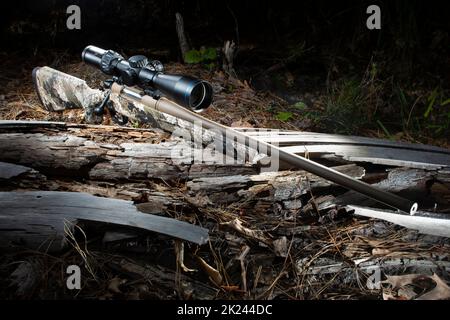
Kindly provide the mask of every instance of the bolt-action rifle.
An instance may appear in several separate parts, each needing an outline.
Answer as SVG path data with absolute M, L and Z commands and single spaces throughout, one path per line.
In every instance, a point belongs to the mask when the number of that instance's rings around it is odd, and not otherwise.
M 94 46 L 87 46 L 82 53 L 83 61 L 94 66 L 112 77 L 104 82 L 103 91 L 89 88 L 84 81 L 47 67 L 37 68 L 32 72 L 37 91 L 45 108 L 54 111 L 70 108 L 84 108 L 86 120 L 90 122 L 100 121 L 106 109 L 116 123 L 124 125 L 131 116 L 135 121 L 148 122 L 156 111 L 193 123 L 200 122 L 203 128 L 217 132 L 228 140 L 238 141 L 255 150 L 261 152 L 321 177 L 347 188 L 363 194 L 384 204 L 410 214 L 415 214 L 418 209 L 418 204 L 355 179 L 303 157 L 283 150 L 273 145 L 260 141 L 241 132 L 202 117 L 199 113 L 204 110 L 211 104 L 213 92 L 211 85 L 205 81 L 188 76 L 165 74 L 162 63 L 138 54 L 126 59 L 116 52 L 99 48 Z M 138 102 L 125 107 L 111 101 L 112 96 L 131 102 Z

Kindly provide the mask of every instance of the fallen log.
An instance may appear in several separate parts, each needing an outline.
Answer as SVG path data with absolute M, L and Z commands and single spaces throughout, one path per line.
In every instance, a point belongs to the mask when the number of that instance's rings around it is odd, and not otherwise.
M 207 175 L 223 176 L 232 173 L 256 173 L 256 167 L 250 164 L 229 160 L 227 165 L 222 164 L 223 157 L 207 150 L 201 153 L 202 161 L 192 164 L 194 145 L 182 139 L 175 139 L 168 141 L 163 141 L 168 138 L 164 133 L 148 130 L 117 129 L 110 127 L 88 126 L 76 126 L 64 131 L 45 131 L 48 127 L 46 122 L 42 128 L 34 124 L 26 126 L 27 130 L 33 128 L 33 132 L 14 133 L 14 128 L 10 123 L 5 127 L 0 126 L 3 131 L 0 135 L 0 161 L 9 162 L 28 166 L 53 175 L 63 175 L 82 176 L 100 180 L 143 179 L 185 180 L 191 177 Z M 18 132 L 24 125 L 19 124 Z M 135 141 L 140 143 L 131 143 Z
M 122 200 L 97 197 L 83 193 L 40 191 L 33 192 L 0 192 L 0 245 L 4 247 L 13 244 L 25 245 L 26 247 L 51 251 L 57 251 L 63 248 L 65 244 L 65 228 L 67 222 L 71 225 L 76 224 L 78 220 L 95 221 L 142 229 L 163 234 L 180 239 L 203 245 L 208 239 L 208 230 L 188 223 L 160 216 L 141 213 L 131 202 Z
M 424 169 L 437 169 L 450 166 L 450 150 L 433 146 L 409 143 L 364 137 L 336 135 L 310 132 L 282 131 L 263 129 L 240 129 L 248 135 L 256 138 L 260 140 L 280 146 L 282 150 L 302 155 L 307 154 L 312 158 L 320 158 L 333 159 L 340 161 L 341 159 L 352 162 L 366 162 L 385 165 Z
M 180 210 L 229 205 L 231 210 L 245 210 L 274 217 L 290 215 L 312 210 L 325 211 L 338 205 L 357 204 L 372 206 L 372 201 L 354 192 L 350 192 L 336 197 L 337 185 L 304 171 L 259 172 L 259 167 L 248 163 L 234 164 L 218 164 L 213 161 L 201 163 L 191 163 L 189 155 L 179 152 L 185 147 L 195 151 L 195 145 L 178 138 L 169 138 L 164 132 L 153 129 L 140 129 L 82 124 L 78 125 L 44 122 L 42 128 L 39 122 L 21 123 L 16 129 L 9 121 L 4 128 L 0 121 L 0 160 L 16 165 L 26 165 L 36 170 L 34 174 L 3 179 L 3 191 L 26 190 L 43 190 L 85 192 L 95 195 L 135 201 L 148 213 L 172 212 Z M 425 203 L 429 196 L 439 195 L 438 210 L 446 210 L 445 198 L 450 193 L 442 188 L 448 185 L 448 170 L 428 171 L 404 168 L 390 171 L 387 179 L 376 184 L 381 189 L 396 193 L 414 189 L 410 196 Z M 366 169 L 352 164 L 334 167 L 334 169 L 358 180 L 364 177 Z M 438 183 L 443 187 L 429 189 Z M 307 205 L 311 192 L 314 196 Z M 268 225 L 274 224 L 267 220 Z M 312 200 L 315 206 L 310 206 Z

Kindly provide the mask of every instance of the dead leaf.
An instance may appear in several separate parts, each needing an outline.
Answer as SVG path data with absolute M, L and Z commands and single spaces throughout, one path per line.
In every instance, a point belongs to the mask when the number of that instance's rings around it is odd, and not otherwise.
M 388 278 L 380 283 L 385 283 L 390 284 L 391 288 L 394 289 L 400 288 L 413 283 L 414 280 L 420 277 L 422 277 L 422 275 L 418 274 L 409 274 L 409 275 L 389 276 L 386 277 Z
M 282 237 L 273 241 L 273 248 L 276 255 L 280 257 L 287 257 L 288 251 L 288 247 L 287 238 L 284 236 L 282 236 Z
M 199 263 L 203 269 L 208 275 L 211 281 L 217 285 L 219 286 L 222 284 L 223 280 L 223 279 L 219 271 L 216 269 L 212 267 L 204 260 L 201 257 L 197 256 L 196 257 Z
M 392 289 L 398 289 L 397 293 L 397 297 L 395 297 L 389 293 L 383 292 L 383 299 L 408 300 L 441 300 L 450 299 L 450 288 L 436 273 L 432 276 L 417 274 L 408 274 L 410 275 L 391 276 L 387 276 L 387 280 L 381 282 L 384 283 L 388 283 Z M 406 287 L 409 285 L 413 285 L 417 284 L 420 280 L 424 280 L 429 279 L 435 282 L 436 286 L 429 291 L 416 298 L 417 294 L 410 288 Z
M 450 299 L 450 288 L 438 275 L 434 273 L 430 278 L 436 283 L 436 287 L 433 289 L 417 298 L 415 299 L 418 300 L 443 300 Z
M 108 284 L 108 289 L 109 291 L 115 293 L 120 294 L 123 292 L 120 290 L 120 286 L 125 283 L 126 283 L 126 280 L 118 277 L 114 277 L 116 278 L 111 279 L 109 285 Z

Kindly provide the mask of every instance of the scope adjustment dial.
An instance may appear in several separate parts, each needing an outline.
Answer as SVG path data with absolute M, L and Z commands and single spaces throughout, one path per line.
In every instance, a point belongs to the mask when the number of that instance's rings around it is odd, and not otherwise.
M 135 68 L 142 68 L 148 65 L 148 58 L 142 55 L 136 55 L 131 57 L 128 60 L 130 67 Z

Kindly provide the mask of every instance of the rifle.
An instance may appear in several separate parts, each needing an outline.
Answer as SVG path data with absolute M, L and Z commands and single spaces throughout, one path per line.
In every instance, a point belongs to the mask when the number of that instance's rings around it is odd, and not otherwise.
M 47 67 L 37 68 L 33 71 L 33 77 L 36 89 L 43 105 L 48 110 L 56 111 L 71 108 L 84 108 L 86 122 L 100 122 L 106 107 L 115 122 L 122 125 L 126 123 L 130 117 L 134 120 L 146 123 L 156 123 L 155 118 L 165 114 L 191 123 L 200 122 L 203 129 L 211 130 L 216 133 L 215 139 L 225 143 L 237 141 L 250 148 L 309 172 L 352 190 L 356 191 L 393 208 L 414 215 L 418 209 L 418 204 L 414 202 L 347 176 L 330 168 L 295 154 L 287 152 L 273 145 L 256 139 L 238 131 L 202 117 L 199 113 L 207 108 L 212 100 L 212 86 L 205 81 L 186 76 L 165 74 L 162 65 L 159 61 L 150 60 L 143 56 L 133 56 L 126 60 L 119 54 L 111 50 L 105 50 L 92 46 L 87 46 L 82 53 L 83 61 L 98 68 L 104 73 L 113 77 L 105 81 L 103 91 L 89 88 L 84 81 Z

